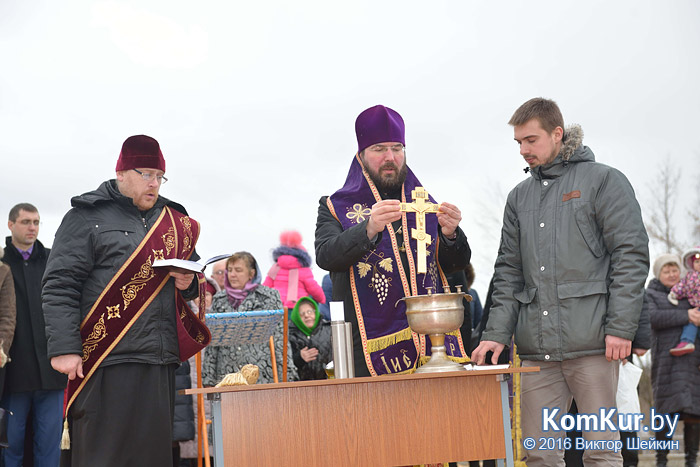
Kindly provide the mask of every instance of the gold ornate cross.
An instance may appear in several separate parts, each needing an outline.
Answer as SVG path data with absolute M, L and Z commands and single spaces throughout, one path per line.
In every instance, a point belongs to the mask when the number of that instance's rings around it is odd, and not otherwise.
M 416 212 L 416 228 L 411 228 L 411 237 L 417 241 L 417 272 L 425 274 L 427 271 L 426 259 L 427 255 L 426 247 L 432 243 L 432 237 L 425 231 L 425 215 L 428 213 L 437 213 L 440 206 L 429 201 L 428 192 L 422 187 L 416 187 L 411 193 L 413 199 L 413 203 L 401 203 L 400 208 L 402 212 Z

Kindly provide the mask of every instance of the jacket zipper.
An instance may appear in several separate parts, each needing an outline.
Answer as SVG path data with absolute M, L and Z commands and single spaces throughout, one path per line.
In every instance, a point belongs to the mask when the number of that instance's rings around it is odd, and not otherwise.
M 159 357 L 161 363 L 164 362 L 164 354 L 163 347 L 164 349 L 162 334 L 162 330 L 161 326 L 163 317 L 163 312 L 162 307 L 159 307 L 160 311 L 160 318 L 157 324 L 158 328 L 159 342 L 158 359 Z M 145 217 L 141 217 L 145 231 L 148 232 L 149 229 Z

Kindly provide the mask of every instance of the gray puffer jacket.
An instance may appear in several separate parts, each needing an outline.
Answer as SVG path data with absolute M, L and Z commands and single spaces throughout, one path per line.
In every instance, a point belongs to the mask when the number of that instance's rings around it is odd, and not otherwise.
M 106 286 L 142 241 L 166 205 L 186 215 L 182 206 L 159 196 L 154 207 L 144 213 L 140 212 L 131 199 L 122 195 L 118 190 L 114 179 L 103 183 L 97 190 L 71 199 L 72 208 L 65 216 L 56 234 L 43 279 L 42 304 L 46 326 L 48 357 L 83 353 L 79 326 Z M 179 349 L 176 326 L 175 295 L 174 279 L 169 281 L 101 364 L 102 366 L 125 362 L 156 364 L 179 363 Z M 186 300 L 196 294 L 196 280 L 183 296 Z M 199 259 L 195 251 L 191 259 Z
M 204 386 L 215 386 L 226 374 L 238 372 L 245 364 L 253 364 L 259 366 L 259 375 L 258 384 L 274 382 L 269 345 L 267 341 L 262 343 L 249 344 L 241 343 L 235 346 L 210 346 L 206 348 L 202 365 L 202 377 Z M 210 313 L 225 313 L 237 311 L 268 310 L 277 310 L 283 307 L 278 290 L 260 285 L 251 291 L 235 310 L 230 303 L 225 290 L 215 293 Z M 274 333 L 278 379 L 282 382 L 283 328 L 283 324 L 281 319 Z M 292 357 L 292 350 L 288 341 L 287 357 L 287 381 L 296 381 L 298 376 Z
M 582 144 L 582 131 L 577 125 L 567 128 L 561 152 L 552 163 L 534 168 L 529 179 L 522 182 L 509 194 L 505 210 L 500 247 L 495 266 L 493 302 L 487 326 L 482 339 L 508 344 L 513 334 L 521 358 L 529 360 L 561 361 L 605 352 L 605 335 L 613 335 L 630 340 L 634 338 L 642 306 L 644 285 L 649 270 L 648 239 L 633 189 L 624 175 L 618 170 L 596 162 L 592 151 Z

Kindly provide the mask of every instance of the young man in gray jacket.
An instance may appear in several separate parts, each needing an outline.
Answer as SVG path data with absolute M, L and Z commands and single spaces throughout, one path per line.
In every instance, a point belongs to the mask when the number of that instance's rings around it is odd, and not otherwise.
M 620 439 L 617 430 L 609 429 L 601 412 L 615 407 L 619 361 L 629 355 L 642 307 L 644 282 L 649 274 L 648 239 L 633 189 L 624 175 L 616 169 L 596 162 L 592 151 L 582 144 L 582 130 L 577 124 L 564 129 L 563 117 L 555 101 L 535 97 L 522 105 L 509 120 L 531 176 L 509 193 L 505 210 L 499 253 L 495 265 L 493 303 L 482 341 L 471 357 L 479 364 L 483 363 L 487 352 L 492 350 L 494 362 L 514 334 L 516 347 L 524 366 L 540 366 L 540 372 L 525 374 L 522 385 L 522 427 L 528 467 L 563 465 L 566 431 L 561 425 L 560 417 L 566 414 L 574 397 L 581 415 L 594 414 L 590 419 L 599 426 L 583 431 L 585 441 Z M 622 465 L 621 455 L 603 443 L 588 445 L 583 459 L 586 465 Z M 553 443 L 542 445 L 540 438 L 552 438 Z

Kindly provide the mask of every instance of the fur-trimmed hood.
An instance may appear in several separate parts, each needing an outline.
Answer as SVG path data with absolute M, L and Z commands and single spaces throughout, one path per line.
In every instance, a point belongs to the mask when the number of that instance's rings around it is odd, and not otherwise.
M 697 246 L 685 251 L 682 258 L 683 266 L 689 271 L 694 271 L 693 267 L 694 257 L 696 254 L 700 254 L 700 246 Z
M 587 147 L 582 145 L 583 137 L 583 131 L 580 125 L 573 124 L 566 127 L 562 141 L 562 146 L 559 153 L 551 163 L 544 165 L 538 166 L 532 169 L 526 168 L 525 171 L 529 171 L 531 175 L 537 179 L 548 178 L 555 178 L 561 175 L 567 167 L 569 163 L 586 162 L 595 162 L 595 157 L 592 151 Z
M 311 258 L 309 254 L 304 250 L 300 248 L 296 248 L 282 245 L 274 249 L 272 255 L 275 262 L 279 260 L 281 256 L 287 255 L 292 256 L 298 260 L 301 267 L 310 267 L 311 263 Z
M 221 289 L 217 282 L 212 278 L 210 277 L 205 276 L 205 278 L 207 282 L 208 283 L 214 287 L 215 291 L 215 293 L 220 291 Z
M 560 155 L 563 161 L 568 161 L 574 153 L 582 144 L 584 134 L 580 125 L 576 124 L 573 124 L 566 127 L 563 137 L 563 143 Z

